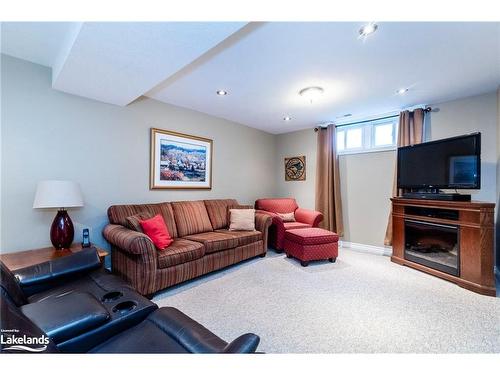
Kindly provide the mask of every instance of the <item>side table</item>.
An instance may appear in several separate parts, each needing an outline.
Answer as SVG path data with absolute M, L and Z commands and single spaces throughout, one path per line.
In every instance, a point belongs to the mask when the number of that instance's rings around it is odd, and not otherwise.
M 12 271 L 62 257 L 70 255 L 83 249 L 81 244 L 74 244 L 68 249 L 57 250 L 53 247 L 48 247 L 23 251 L 18 252 L 4 253 L 0 254 L 0 260 Z M 104 258 L 109 254 L 107 250 L 98 247 L 94 245 L 91 246 L 97 249 L 101 263 L 104 262 Z

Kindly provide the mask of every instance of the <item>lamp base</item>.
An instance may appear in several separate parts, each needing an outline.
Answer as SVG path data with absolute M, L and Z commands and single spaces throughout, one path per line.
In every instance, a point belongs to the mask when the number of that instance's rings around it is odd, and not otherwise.
M 50 238 L 53 245 L 56 249 L 65 249 L 70 247 L 73 241 L 74 237 L 74 227 L 72 222 L 66 210 L 60 209 L 55 217 L 51 227 L 50 234 Z

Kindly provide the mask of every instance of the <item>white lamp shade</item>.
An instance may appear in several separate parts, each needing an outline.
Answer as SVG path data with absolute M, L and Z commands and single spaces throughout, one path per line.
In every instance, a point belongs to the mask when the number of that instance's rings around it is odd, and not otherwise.
M 83 199 L 80 187 L 78 183 L 71 181 L 49 180 L 38 182 L 33 208 L 60 208 L 79 207 L 83 206 Z

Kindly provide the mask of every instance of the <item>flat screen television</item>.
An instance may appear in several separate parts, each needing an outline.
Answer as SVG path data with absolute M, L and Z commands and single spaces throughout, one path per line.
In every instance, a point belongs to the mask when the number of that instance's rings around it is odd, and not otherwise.
M 422 143 L 417 145 L 402 147 L 398 148 L 397 155 L 397 163 L 398 167 L 397 184 L 398 188 L 415 190 L 430 189 L 480 189 L 480 168 L 481 136 L 480 132 L 466 135 Z

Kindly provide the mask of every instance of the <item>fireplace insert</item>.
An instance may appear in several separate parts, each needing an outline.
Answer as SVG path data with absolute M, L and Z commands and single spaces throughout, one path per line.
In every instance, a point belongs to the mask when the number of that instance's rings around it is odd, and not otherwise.
M 404 255 L 405 259 L 418 263 L 455 276 L 459 276 L 460 253 L 459 238 L 459 227 L 454 225 L 431 223 L 424 221 L 405 219 L 405 246 Z

